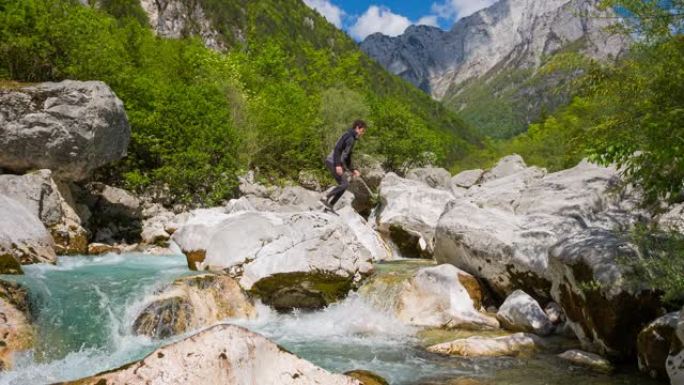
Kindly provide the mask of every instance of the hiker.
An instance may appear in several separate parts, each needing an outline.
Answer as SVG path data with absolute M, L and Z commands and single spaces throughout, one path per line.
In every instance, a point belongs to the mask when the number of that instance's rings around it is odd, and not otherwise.
M 349 178 L 345 175 L 345 171 L 350 171 L 354 177 L 360 176 L 360 172 L 352 167 L 352 155 L 354 144 L 365 132 L 367 125 L 363 120 L 356 120 L 350 129 L 343 134 L 338 140 L 334 148 L 325 161 L 326 166 L 338 185 L 329 192 L 326 197 L 320 199 L 327 209 L 334 212 L 334 206 L 349 186 Z

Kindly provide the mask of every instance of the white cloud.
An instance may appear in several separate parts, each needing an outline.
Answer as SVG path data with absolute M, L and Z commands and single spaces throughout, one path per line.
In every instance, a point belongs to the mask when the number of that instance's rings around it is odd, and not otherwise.
M 349 33 L 356 39 L 361 40 L 373 33 L 380 32 L 389 36 L 396 36 L 401 34 L 409 26 L 413 24 L 409 19 L 403 16 L 394 13 L 388 8 L 371 5 L 366 12 L 357 19 L 356 23 L 349 28 Z
M 447 0 L 440 3 L 433 3 L 431 10 L 441 18 L 454 21 L 461 18 L 466 17 L 497 2 L 497 0 Z
M 329 0 L 304 0 L 304 3 L 311 8 L 315 9 L 331 23 L 340 29 L 342 25 L 342 18 L 346 13 L 340 8 L 331 3 Z

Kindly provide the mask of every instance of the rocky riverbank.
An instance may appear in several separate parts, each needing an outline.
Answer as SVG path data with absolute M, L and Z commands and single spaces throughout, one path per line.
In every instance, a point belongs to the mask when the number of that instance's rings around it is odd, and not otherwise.
M 517 155 L 506 157 L 490 170 L 469 170 L 452 177 L 446 169 L 426 168 L 410 170 L 405 177 L 383 171 L 376 162 L 363 170 L 368 179 L 356 181 L 337 209 L 339 216 L 323 212 L 319 192 L 299 186 L 269 187 L 258 184 L 250 174 L 240 179 L 241 196 L 218 207 L 184 210 L 167 206 L 91 179 L 93 169 L 124 157 L 130 134 L 123 105 L 104 83 L 65 81 L 0 92 L 0 104 L 8 107 L 0 134 L 0 145 L 14 149 L 0 157 L 0 217 L 10 219 L 0 223 L 0 274 L 21 274 L 24 264 L 56 263 L 57 255 L 137 251 L 186 255 L 189 270 L 200 270 L 204 275 L 181 278 L 157 290 L 135 315 L 135 334 L 161 339 L 210 328 L 156 351 L 138 362 L 75 383 L 123 383 L 173 375 L 184 383 L 205 383 L 202 379 L 242 384 L 373 383 L 329 372 L 284 351 L 264 338 L 234 326 L 211 326 L 230 319 L 254 319 L 257 306 L 266 305 L 280 312 L 319 310 L 340 302 L 354 291 L 406 327 L 451 332 L 465 329 L 477 334 L 427 345 L 425 353 L 464 357 L 526 357 L 549 349 L 549 341 L 560 335 L 577 340 L 577 346 L 562 353 L 559 358 L 606 373 L 616 365 L 638 361 L 645 374 L 682 385 L 682 312 L 666 314 L 655 290 L 628 284 L 623 259 L 639 258 L 638 249 L 616 231 L 653 219 L 639 209 L 638 189 L 622 190 L 619 170 L 583 162 L 574 168 L 554 173 L 528 165 Z M 0 354 L 1 369 L 11 368 L 11 354 L 32 348 L 31 308 L 20 300 L 22 289 L 14 284 L 0 294 L 0 329 L 10 331 Z M 402 257 L 431 261 L 407 270 L 385 271 L 382 264 Z M 657 220 L 681 232 L 682 208 L 674 207 Z

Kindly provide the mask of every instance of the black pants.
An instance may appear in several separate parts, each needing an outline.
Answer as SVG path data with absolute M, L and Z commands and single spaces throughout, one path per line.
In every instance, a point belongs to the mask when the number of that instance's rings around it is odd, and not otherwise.
M 326 195 L 328 199 L 332 198 L 329 202 L 331 206 L 334 206 L 344 193 L 349 186 L 349 181 L 346 172 L 339 176 L 336 172 L 335 167 L 332 162 L 326 161 L 326 166 L 335 180 L 339 184 Z

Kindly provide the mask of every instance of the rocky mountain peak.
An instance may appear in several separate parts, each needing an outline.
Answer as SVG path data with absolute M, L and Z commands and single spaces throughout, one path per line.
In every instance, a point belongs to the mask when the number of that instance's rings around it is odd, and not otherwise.
M 445 97 L 450 87 L 497 70 L 508 68 L 537 68 L 545 57 L 573 44 L 580 46 L 581 51 L 594 58 L 603 59 L 617 56 L 624 52 L 628 42 L 622 37 L 609 34 L 604 28 L 614 21 L 607 17 L 613 12 L 598 10 L 598 0 L 501 0 L 493 5 L 458 21 L 449 31 L 427 26 L 412 26 L 398 37 L 389 37 L 376 34 L 370 36 L 361 43 L 361 49 L 391 72 L 401 76 L 438 99 Z

